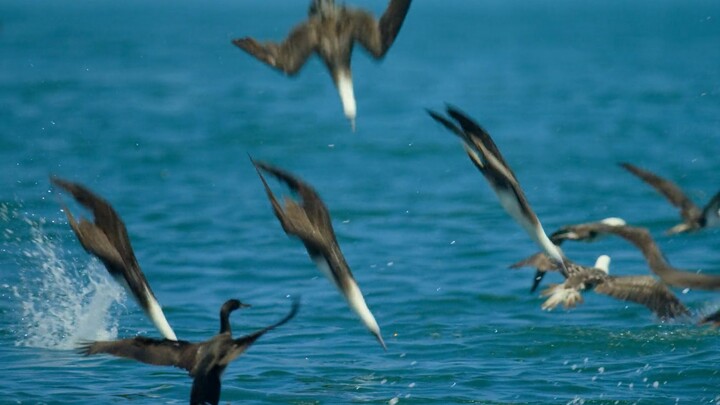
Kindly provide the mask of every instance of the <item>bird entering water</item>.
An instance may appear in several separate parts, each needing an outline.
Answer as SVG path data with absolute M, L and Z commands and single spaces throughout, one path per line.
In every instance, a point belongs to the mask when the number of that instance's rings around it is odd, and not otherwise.
M 109 203 L 80 184 L 52 177 L 51 182 L 56 186 L 70 193 L 78 203 L 92 211 L 94 218 L 94 224 L 83 218 L 77 222 L 68 208 L 61 203 L 72 229 L 85 250 L 99 259 L 114 279 L 125 288 L 136 301 L 164 337 L 171 340 L 177 340 L 176 336 L 166 319 L 161 307 L 154 294 L 137 261 L 129 239 L 125 225 L 120 217 Z
M 317 53 L 328 69 L 341 99 L 345 116 L 349 120 L 354 131 L 355 127 L 356 109 L 351 70 L 351 57 L 356 41 L 376 59 L 382 59 L 393 43 L 403 23 L 412 0 L 391 0 L 382 17 L 378 21 L 366 11 L 338 5 L 332 0 L 313 0 L 310 6 L 308 19 L 294 28 L 283 43 L 265 42 L 261 43 L 250 37 L 234 39 L 233 43 L 259 60 L 291 76 L 298 73 L 312 53 Z

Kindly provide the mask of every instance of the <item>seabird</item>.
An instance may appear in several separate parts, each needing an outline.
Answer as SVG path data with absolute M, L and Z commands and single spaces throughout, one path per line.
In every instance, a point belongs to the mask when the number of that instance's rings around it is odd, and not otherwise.
M 400 30 L 412 0 L 391 0 L 385 12 L 378 21 L 367 11 L 336 4 L 334 0 L 313 0 L 310 6 L 308 19 L 294 28 L 284 42 L 280 43 L 267 42 L 261 43 L 249 37 L 232 40 L 233 44 L 265 63 L 291 76 L 297 74 L 312 53 L 316 53 L 322 59 L 330 73 L 340 96 L 345 115 L 355 130 L 356 104 L 353 91 L 352 75 L 350 66 L 353 48 L 356 42 L 364 48 L 376 59 L 382 59 L 390 48 Z
M 720 290 L 720 276 L 699 273 L 677 269 L 669 264 L 664 255 L 646 228 L 623 225 L 610 225 L 602 223 L 584 224 L 579 229 L 571 225 L 562 228 L 554 234 L 558 237 L 562 237 L 568 240 L 588 240 L 592 235 L 603 234 L 611 234 L 616 235 L 631 243 L 641 251 L 646 260 L 651 271 L 659 277 L 665 284 L 676 287 L 704 290 Z
M 689 315 L 689 311 L 667 287 L 650 276 L 615 276 L 609 275 L 610 256 L 601 255 L 592 267 L 583 266 L 566 258 L 565 263 L 568 275 L 564 283 L 551 285 L 540 294 L 548 299 L 542 304 L 542 309 L 551 310 L 562 304 L 566 309 L 574 307 L 578 304 L 584 302 L 581 295 L 582 291 L 591 289 L 597 293 L 606 295 L 621 300 L 639 303 L 647 307 L 662 319 L 674 318 L 680 316 Z M 515 267 L 532 266 L 543 271 L 556 271 L 560 269 L 556 262 L 551 261 L 544 253 L 539 253 L 521 262 L 517 263 Z
M 530 292 L 535 292 L 544 277 L 548 271 L 556 271 L 558 267 L 549 262 L 548 264 L 549 259 L 541 253 L 539 253 L 509 266 L 512 270 L 521 267 L 532 266 L 537 263 L 536 270 Z M 626 223 L 623 219 L 612 217 L 610 218 L 606 218 L 600 221 L 609 225 L 625 225 Z M 560 246 L 566 238 L 561 237 L 557 232 L 550 235 L 550 239 L 553 244 Z M 598 237 L 603 236 L 600 234 L 594 234 L 592 230 L 589 230 L 587 237 L 593 240 Z M 585 228 L 582 227 L 585 225 L 593 226 L 595 222 L 591 223 L 574 225 L 581 231 Z M 528 263 L 529 260 L 534 264 Z
M 518 181 L 489 134 L 479 125 L 458 109 L 448 106 L 447 111 L 449 119 L 433 111 L 427 111 L 433 118 L 462 139 L 465 151 L 473 163 L 485 177 L 505 210 L 526 232 L 539 247 L 554 260 L 563 265 L 563 255 L 559 247 L 554 244 L 547 236 L 538 218 L 530 206 Z M 457 123 L 453 123 L 450 119 L 454 119 Z
M 687 313 L 686 309 L 666 287 L 650 276 L 609 276 L 603 269 L 583 267 L 565 258 L 561 250 L 546 235 L 539 220 L 526 199 L 520 185 L 511 169 L 488 133 L 466 115 L 453 107 L 448 107 L 447 112 L 459 125 L 437 113 L 429 111 L 430 115 L 463 140 L 466 152 L 472 161 L 485 177 L 499 198 L 501 204 L 511 217 L 523 227 L 528 234 L 552 260 L 566 279 L 565 283 L 551 287 L 542 294 L 549 299 L 543 304 L 543 309 L 551 309 L 562 303 L 567 307 L 572 307 L 581 301 L 580 291 L 593 288 L 598 292 L 619 299 L 643 304 L 662 318 L 673 317 Z M 602 268 L 604 259 L 599 264 Z
M 357 314 L 365 326 L 375 337 L 382 347 L 386 349 L 379 327 L 373 315 L 367 305 L 360 289 L 345 259 L 336 239 L 328 210 L 316 191 L 309 185 L 289 173 L 265 163 L 257 161 L 251 159 L 262 182 L 275 214 L 287 235 L 299 238 L 306 248 L 311 259 L 319 269 L 336 287 L 343 294 L 352 310 Z M 284 208 L 274 196 L 261 171 L 267 172 L 286 184 L 299 198 L 299 203 L 288 197 L 284 198 Z
M 132 359 L 148 364 L 174 366 L 188 371 L 193 380 L 190 400 L 190 404 L 208 404 L 215 405 L 219 403 L 221 387 L 221 375 L 229 364 L 243 353 L 258 339 L 267 332 L 287 322 L 295 316 L 299 307 L 299 301 L 294 301 L 288 315 L 276 323 L 245 336 L 235 339 L 232 336 L 229 320 L 230 313 L 236 309 L 249 306 L 235 299 L 224 302 L 220 312 L 220 333 L 205 342 L 195 343 L 182 340 L 154 339 L 141 336 L 115 341 L 95 341 L 79 347 L 80 352 L 86 356 L 101 353 Z
M 702 210 L 692 201 L 687 196 L 675 183 L 628 163 L 620 163 L 621 166 L 653 187 L 658 192 L 664 196 L 672 205 L 679 208 L 683 222 L 667 230 L 665 234 L 673 234 L 694 231 L 707 227 L 720 227 L 720 192 L 716 193 Z
M 110 274 L 136 301 L 164 337 L 170 340 L 177 340 L 176 336 L 166 319 L 161 307 L 154 294 L 137 261 L 129 239 L 125 225 L 120 217 L 109 203 L 82 185 L 55 177 L 51 177 L 51 182 L 72 195 L 77 202 L 91 211 L 94 217 L 94 224 L 83 218 L 76 221 L 69 209 L 61 203 L 72 229 L 85 250 L 99 259 L 104 265 Z

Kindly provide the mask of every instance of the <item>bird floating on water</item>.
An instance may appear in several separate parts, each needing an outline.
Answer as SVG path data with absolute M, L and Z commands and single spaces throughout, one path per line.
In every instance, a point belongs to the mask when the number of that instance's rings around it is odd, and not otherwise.
M 330 73 L 340 96 L 346 118 L 350 120 L 353 132 L 355 128 L 356 109 L 351 70 L 351 58 L 354 45 L 358 43 L 376 59 L 382 59 L 389 50 L 400 30 L 410 6 L 412 0 L 391 0 L 382 17 L 378 20 L 366 11 L 336 4 L 334 0 L 312 0 L 308 19 L 294 28 L 285 40 L 280 43 L 269 42 L 261 43 L 250 37 L 234 39 L 232 43 L 266 64 L 291 76 L 298 73 L 312 53 L 316 53 L 323 61 Z
M 333 283 L 344 296 L 352 310 L 357 314 L 364 325 L 373 335 L 382 347 L 386 349 L 378 324 L 367 305 L 360 289 L 347 263 L 336 239 L 328 210 L 316 191 L 309 185 L 289 173 L 265 163 L 257 161 L 251 159 L 262 182 L 275 214 L 286 234 L 299 238 L 304 245 L 311 259 L 322 273 Z M 284 206 L 276 199 L 262 173 L 263 171 L 268 173 L 287 185 L 299 197 L 299 203 L 288 197 L 284 199 Z
M 205 404 L 217 405 L 220 399 L 221 385 L 221 376 L 229 364 L 242 354 L 265 333 L 287 322 L 295 316 L 299 307 L 299 301 L 295 300 L 289 313 L 281 320 L 251 334 L 238 338 L 233 338 L 228 317 L 233 310 L 249 306 L 235 299 L 224 302 L 220 312 L 220 329 L 219 334 L 204 342 L 194 343 L 182 340 L 154 339 L 141 336 L 114 341 L 101 341 L 91 342 L 79 347 L 80 352 L 85 355 L 90 355 L 104 353 L 119 357 L 127 358 L 154 365 L 174 366 L 188 371 L 193 380 L 190 399 L 190 405 Z
M 108 202 L 80 184 L 64 180 L 53 176 L 50 181 L 55 185 L 70 193 L 77 202 L 91 211 L 94 217 L 94 223 L 82 218 L 78 222 L 67 207 L 61 203 L 71 227 L 84 249 L 102 262 L 110 274 L 118 283 L 124 287 L 140 306 L 158 330 L 166 339 L 177 340 L 176 336 L 166 319 L 165 315 L 136 259 L 124 222 Z

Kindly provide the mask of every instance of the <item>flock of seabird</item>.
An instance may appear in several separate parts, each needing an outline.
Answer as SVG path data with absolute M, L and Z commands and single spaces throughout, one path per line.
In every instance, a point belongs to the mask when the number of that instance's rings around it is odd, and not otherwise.
M 536 290 L 547 272 L 558 271 L 565 280 L 544 290 L 541 295 L 547 298 L 541 308 L 549 310 L 561 305 L 569 309 L 583 302 L 582 293 L 591 290 L 620 300 L 634 302 L 645 306 L 662 320 L 688 316 L 690 312 L 669 288 L 674 287 L 714 290 L 720 288 L 720 277 L 675 269 L 668 263 L 647 229 L 630 226 L 623 219 L 611 218 L 596 222 L 565 226 L 548 236 L 526 198 L 518 180 L 489 134 L 471 118 L 457 108 L 448 107 L 445 114 L 428 110 L 431 117 L 461 139 L 466 154 L 488 182 L 505 210 L 527 233 L 542 251 L 510 266 L 514 268 L 527 266 L 537 268 L 531 291 Z M 76 219 L 66 206 L 62 205 L 70 226 L 85 250 L 99 259 L 113 277 L 139 305 L 163 337 L 159 339 L 140 336 L 112 341 L 84 342 L 79 349 L 85 355 L 105 353 L 150 364 L 173 366 L 186 370 L 193 379 L 190 404 L 219 404 L 221 389 L 221 375 L 227 366 L 265 333 L 291 320 L 298 311 L 299 301 L 295 300 L 289 313 L 276 323 L 239 338 L 232 338 L 229 316 L 232 311 L 248 306 L 236 299 L 227 300 L 220 310 L 220 332 L 205 342 L 194 343 L 177 339 L 136 259 L 123 221 L 108 202 L 82 185 L 52 176 L 51 183 L 68 193 L 80 204 L 92 212 L 94 220 Z M 345 115 L 355 129 L 356 109 L 350 64 L 353 47 L 358 43 L 378 60 L 385 55 L 395 40 L 411 5 L 411 0 L 391 0 L 379 21 L 367 12 L 337 4 L 332 0 L 311 0 L 308 19 L 294 28 L 283 43 L 259 42 L 250 37 L 232 40 L 234 44 L 259 60 L 289 75 L 297 74 L 308 58 L 315 53 L 323 60 L 339 93 Z M 378 323 L 370 310 L 338 244 L 327 208 L 313 187 L 297 177 L 277 167 L 251 159 L 275 214 L 286 234 L 298 238 L 307 250 L 309 257 L 345 298 L 349 306 L 382 347 L 386 349 Z M 566 241 L 593 241 L 603 235 L 616 235 L 630 242 L 641 251 L 654 275 L 616 276 L 609 274 L 610 256 L 602 255 L 592 267 L 578 264 L 566 257 L 559 245 Z M 668 231 L 673 234 L 720 226 L 720 192 L 701 210 L 673 183 L 627 162 L 620 165 L 651 185 L 681 210 L 683 222 Z M 287 197 L 280 203 L 266 181 L 264 173 L 285 184 L 298 199 Z M 720 325 L 720 310 L 700 321 Z

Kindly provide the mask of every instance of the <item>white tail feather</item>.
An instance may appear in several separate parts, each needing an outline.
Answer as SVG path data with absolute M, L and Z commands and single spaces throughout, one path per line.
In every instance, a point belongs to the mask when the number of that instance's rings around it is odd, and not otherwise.
M 579 303 L 583 303 L 583 299 L 580 293 L 576 289 L 566 288 L 564 284 L 557 285 L 554 285 L 543 291 L 541 296 L 549 298 L 541 305 L 542 309 L 550 311 L 554 309 L 559 305 L 562 304 L 565 309 L 573 308 Z
M 348 71 L 339 71 L 337 77 L 337 86 L 340 98 L 343 106 L 344 114 L 348 120 L 350 120 L 353 130 L 355 129 L 356 107 L 356 103 L 354 95 L 353 85 L 351 73 Z

